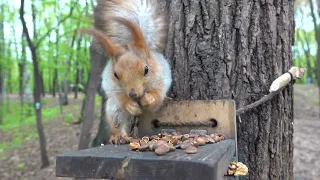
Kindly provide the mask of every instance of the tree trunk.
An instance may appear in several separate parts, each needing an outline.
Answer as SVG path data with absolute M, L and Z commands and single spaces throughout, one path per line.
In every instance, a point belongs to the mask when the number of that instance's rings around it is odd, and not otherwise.
M 64 87 L 63 89 L 64 91 L 62 104 L 64 105 L 68 105 L 68 95 L 69 89 L 68 80 L 68 76 L 70 71 L 70 67 L 73 55 L 73 51 L 69 56 L 66 63 L 67 65 L 66 70 L 64 76 L 64 81 L 63 83 Z M 71 41 L 71 46 L 69 46 L 73 48 L 76 36 L 76 34 L 74 34 Z M 79 27 L 79 24 L 78 25 Z
M 45 89 L 43 77 L 43 73 L 40 73 L 40 85 L 42 96 L 45 97 Z
M 49 69 L 48 72 L 48 93 L 51 93 L 52 92 L 51 81 L 51 69 Z
M 309 3 L 311 11 L 311 16 L 313 21 L 315 33 L 315 38 L 317 42 L 317 48 L 316 65 L 316 75 L 319 89 L 320 87 L 320 25 L 318 24 L 317 23 L 317 19 L 316 15 L 314 2 L 311 0 L 309 0 Z M 317 1 L 315 2 L 318 2 L 318 16 L 320 16 L 320 6 L 319 8 L 320 2 Z M 319 90 L 319 94 L 320 96 L 320 92 Z
M 76 67 L 76 75 L 75 82 L 74 97 L 76 99 L 78 98 L 78 94 L 79 88 L 78 88 L 80 77 L 79 77 L 80 75 L 79 60 L 81 58 L 79 54 L 79 50 L 80 52 L 82 38 L 79 38 L 77 42 L 77 55 L 75 69 Z
M 107 126 L 105 119 L 105 107 L 107 99 L 104 95 L 101 94 L 102 99 L 101 112 L 102 116 L 100 116 L 100 120 L 98 132 L 92 143 L 92 147 L 100 146 L 102 144 L 108 144 L 109 142 L 109 138 L 110 138 L 108 133 Z
M 57 68 L 55 73 L 56 77 L 56 80 L 58 91 L 59 102 L 60 110 L 61 115 L 63 112 L 63 100 L 62 93 L 63 95 L 62 84 L 60 74 L 60 73 Z M 60 28 L 56 29 L 56 43 L 55 41 L 56 45 L 56 64 L 58 68 L 60 64 L 59 61 L 59 29 Z M 57 18 L 58 20 L 58 17 Z
M 32 111 L 32 94 L 30 84 L 30 74 L 28 69 L 26 65 L 24 79 L 25 86 L 24 89 L 26 97 L 25 98 L 26 102 L 28 105 L 27 117 L 30 117 L 32 114 L 31 109 Z
M 46 141 L 42 123 L 41 92 L 41 82 L 39 68 L 37 53 L 37 46 L 34 45 L 29 35 L 29 34 L 24 17 L 24 0 L 21 0 L 20 14 L 20 18 L 23 26 L 23 32 L 26 38 L 28 45 L 29 48 L 31 52 L 32 59 L 34 70 L 34 102 L 36 113 L 37 128 L 39 136 L 40 148 L 41 152 L 42 168 L 49 166 L 49 162 L 46 149 Z
M 103 60 L 99 54 L 91 45 L 90 49 L 91 61 L 91 67 L 89 75 L 88 83 L 87 84 L 85 101 L 84 106 L 83 120 L 81 132 L 80 136 L 80 140 L 78 148 L 79 150 L 82 149 L 88 148 L 91 138 L 91 131 L 93 124 L 94 117 L 95 99 L 96 94 L 97 90 L 99 84 L 102 71 L 101 64 Z
M 0 126 L 3 122 L 3 108 L 5 96 L 5 76 L 5 69 L 3 66 L 2 62 L 0 62 Z M 0 19 L 0 52 L 3 56 L 5 53 L 5 47 L 4 30 L 4 23 L 2 19 Z M 4 13 L 4 4 L 1 4 L 0 9 L 1 7 L 1 14 L 3 17 Z
M 244 0 L 240 1 L 226 0 L 168 0 L 163 2 L 163 8 L 168 10 L 167 14 L 170 20 L 168 40 L 165 53 L 168 58 L 172 68 L 173 82 L 169 95 L 177 100 L 235 99 L 237 108 L 242 107 L 255 101 L 267 94 L 272 81 L 291 67 L 292 60 L 291 53 L 291 46 L 293 42 L 294 27 L 293 10 L 293 1 L 286 0 L 280 1 L 262 1 Z M 293 89 L 291 85 L 270 101 L 242 115 L 237 117 L 239 160 L 243 162 L 249 166 L 249 175 L 242 179 L 293 179 L 293 164 L 292 160 L 293 154 L 293 105 L 292 95 Z
M 79 72 L 80 74 L 78 65 L 78 61 L 77 59 L 76 66 L 76 73 L 75 84 L 74 95 L 74 99 L 77 99 L 78 97 L 79 85 L 78 87 L 79 83 Z
M 54 71 L 54 75 L 52 85 L 52 94 L 54 98 L 56 96 L 56 92 L 57 80 L 57 68 L 55 68 Z
M 5 79 L 5 69 L 2 67 L 0 67 L 0 124 L 4 123 L 3 122 L 3 111 L 4 103 L 6 98 L 6 94 Z

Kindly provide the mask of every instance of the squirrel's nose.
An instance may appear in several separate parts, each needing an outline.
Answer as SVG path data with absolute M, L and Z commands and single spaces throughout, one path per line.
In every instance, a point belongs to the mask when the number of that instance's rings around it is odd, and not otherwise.
M 133 99 L 137 98 L 137 94 L 135 92 L 133 88 L 132 88 L 129 94 L 129 97 Z

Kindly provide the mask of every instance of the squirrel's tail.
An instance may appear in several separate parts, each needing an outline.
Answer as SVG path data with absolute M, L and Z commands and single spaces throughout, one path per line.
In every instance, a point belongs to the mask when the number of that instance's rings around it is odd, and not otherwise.
M 156 0 L 97 0 L 97 4 L 94 15 L 95 17 L 95 25 L 99 30 L 103 31 L 106 35 L 110 37 L 112 41 L 121 45 L 126 45 L 130 43 L 134 38 L 132 40 L 132 33 L 135 33 L 142 34 L 147 46 L 150 50 L 161 51 L 164 49 L 166 41 L 167 35 L 167 26 L 168 26 L 165 15 L 158 13 L 159 7 Z M 137 25 L 134 32 L 129 28 L 115 18 L 109 18 L 112 17 L 119 17 Z

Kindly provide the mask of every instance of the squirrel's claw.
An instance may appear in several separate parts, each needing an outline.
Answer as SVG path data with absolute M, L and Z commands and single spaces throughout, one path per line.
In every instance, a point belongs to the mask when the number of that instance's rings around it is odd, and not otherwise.
M 124 136 L 119 135 L 121 134 L 117 134 L 115 135 L 111 135 L 111 138 L 109 140 L 110 144 L 112 144 L 119 145 L 128 143 L 128 137 Z

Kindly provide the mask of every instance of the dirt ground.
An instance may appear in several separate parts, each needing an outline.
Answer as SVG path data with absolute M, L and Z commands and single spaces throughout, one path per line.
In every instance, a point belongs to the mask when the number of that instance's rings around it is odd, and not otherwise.
M 296 85 L 294 91 L 294 140 L 294 159 L 293 157 L 294 165 L 294 176 L 296 180 L 316 180 L 320 179 L 320 122 L 319 89 L 316 88 L 316 86 L 308 85 Z
M 68 180 L 72 178 L 59 178 L 55 177 L 55 155 L 76 150 L 77 148 L 81 125 L 65 125 L 62 115 L 52 120 L 44 123 L 45 133 L 47 140 L 47 149 L 50 161 L 50 166 L 44 169 L 40 169 L 41 163 L 39 154 L 40 154 L 38 139 L 26 143 L 20 147 L 13 150 L 3 152 L 0 157 L 8 157 L 5 159 L 0 159 L 0 180 L 49 180 L 64 179 Z M 320 178 L 320 121 L 319 117 L 320 113 L 319 108 L 319 91 L 316 86 L 310 85 L 295 85 L 294 104 L 295 114 L 294 125 L 294 176 L 296 180 L 315 180 Z M 5 133 L 0 130 L 0 142 L 4 140 L 12 139 L 8 133 Z M 95 118 L 94 129 L 92 134 L 96 134 L 98 123 L 98 118 Z M 81 104 L 81 100 L 75 100 L 71 98 L 70 104 Z M 67 111 L 63 114 L 72 113 L 76 116 L 78 116 L 78 112 L 73 110 L 73 112 Z M 24 168 L 17 168 L 18 163 L 24 163 Z M 53 99 L 50 99 L 55 105 L 59 99 Z M 97 111 L 97 117 L 99 117 L 99 111 Z

